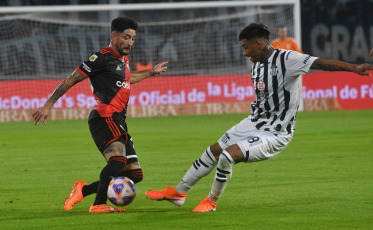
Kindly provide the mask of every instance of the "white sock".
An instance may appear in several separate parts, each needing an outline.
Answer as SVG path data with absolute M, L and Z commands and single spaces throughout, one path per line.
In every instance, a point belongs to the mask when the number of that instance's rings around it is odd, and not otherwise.
M 235 162 L 227 151 L 223 150 L 223 151 L 219 158 L 217 169 L 210 193 L 208 197 L 210 200 L 216 203 L 224 191 L 225 188 L 232 176 L 232 169 Z
M 181 182 L 176 186 L 175 190 L 180 193 L 186 193 L 203 177 L 209 174 L 212 170 L 217 164 L 217 161 L 212 153 L 210 149 L 210 147 L 209 146 L 199 159 L 196 160 L 184 176 Z

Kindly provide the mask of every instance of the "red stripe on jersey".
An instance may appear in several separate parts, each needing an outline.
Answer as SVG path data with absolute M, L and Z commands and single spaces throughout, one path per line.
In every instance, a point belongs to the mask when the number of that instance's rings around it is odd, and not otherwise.
M 101 101 L 95 93 L 94 94 L 97 104 L 95 107 L 96 111 L 98 112 L 101 117 L 110 117 L 116 112 L 120 112 L 118 113 L 124 112 L 128 102 L 130 93 L 130 78 L 129 61 L 127 56 L 120 57 L 109 47 L 106 48 L 101 50 L 100 53 L 105 54 L 111 52 L 113 56 L 114 56 L 120 60 L 120 61 L 125 62 L 125 76 L 123 76 L 124 83 L 123 85 L 116 94 L 111 100 L 109 104 L 105 104 L 101 102 Z
M 108 122 L 108 118 L 105 119 L 105 120 L 108 126 L 114 137 L 118 136 L 115 134 L 115 132 L 112 127 L 109 121 Z
M 122 112 L 125 108 L 129 99 L 130 91 L 131 90 L 125 89 L 122 87 L 115 96 L 110 103 L 111 104 L 98 103 L 95 108 L 98 113 L 99 113 L 101 117 L 111 117 L 113 113 L 118 112 Z
M 121 88 L 114 97 L 109 104 L 99 103 L 97 104 L 95 108 L 98 113 L 99 113 L 101 117 L 111 117 L 114 112 L 122 112 L 125 108 L 128 102 L 130 94 L 130 71 L 128 67 L 129 63 L 127 56 L 124 56 L 124 60 L 126 64 L 126 74 L 125 72 L 126 80 L 125 78 L 126 87 L 121 87 Z M 96 100 L 97 102 L 97 97 Z
M 111 47 L 107 47 L 105 48 L 100 51 L 100 53 L 105 54 L 109 53 L 110 52 L 117 58 L 121 61 L 125 60 L 123 59 L 124 58 L 120 56 L 116 53 L 115 52 Z
M 111 52 L 111 49 L 109 47 L 102 49 L 100 52 L 100 53 L 105 54 Z
M 125 108 L 129 99 L 130 91 L 125 89 L 122 87 L 118 92 L 114 98 L 112 100 L 109 105 L 105 104 L 101 104 L 97 105 L 96 109 L 100 115 L 102 117 L 106 117 L 113 116 L 111 115 L 115 112 L 122 112 Z
M 121 57 L 114 52 L 114 50 L 113 50 L 109 47 L 106 48 L 113 54 L 113 56 L 117 57 L 120 61 L 123 61 L 123 57 Z
M 84 76 L 87 77 L 89 77 L 85 72 L 78 67 L 76 70 Z
M 124 134 L 126 138 L 125 142 L 127 145 L 128 140 L 128 136 L 126 132 L 125 134 Z
M 116 124 L 112 124 L 114 123 L 110 120 L 112 118 L 108 117 L 110 118 L 106 118 L 105 120 L 108 125 L 108 126 L 112 133 L 115 139 L 116 138 L 120 136 L 120 133 L 118 129 L 114 126 Z
M 123 62 L 124 61 L 124 57 L 119 56 L 111 47 L 107 47 L 103 49 L 99 52 L 102 54 L 106 54 L 110 52 L 117 58 L 121 61 Z
M 115 130 L 117 134 L 118 137 L 119 135 L 120 137 L 121 133 L 118 127 L 114 122 L 111 116 L 109 119 L 109 120 L 112 125 L 112 126 Z

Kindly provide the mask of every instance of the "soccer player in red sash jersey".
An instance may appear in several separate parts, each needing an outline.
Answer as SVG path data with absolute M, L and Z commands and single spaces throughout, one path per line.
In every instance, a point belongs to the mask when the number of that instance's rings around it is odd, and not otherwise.
M 369 64 L 357 65 L 335 60 L 328 60 L 300 53 L 292 50 L 276 49 L 269 42 L 269 30 L 264 24 L 252 23 L 242 29 L 239 35 L 239 40 L 243 48 L 243 55 L 250 59 L 253 64 L 251 75 L 256 94 L 256 99 L 251 105 L 251 114 L 229 130 L 214 144 L 208 147 L 200 158 L 196 160 L 186 173 L 179 184 L 173 188 L 168 185 L 166 190 L 153 190 L 146 192 L 146 196 L 154 200 L 167 200 L 178 206 L 183 205 L 188 191 L 203 177 L 207 175 L 216 167 L 216 172 L 209 195 L 198 205 L 194 208 L 193 212 L 207 212 L 216 210 L 217 202 L 231 178 L 234 165 L 241 162 L 250 163 L 272 158 L 285 149 L 292 139 L 295 128 L 296 115 L 301 98 L 300 89 L 301 80 L 299 76 L 309 72 L 311 68 L 327 71 L 347 71 L 366 76 L 371 76 L 366 70 L 373 70 L 373 65 Z
M 126 55 L 129 55 L 135 40 L 138 25 L 134 20 L 124 17 L 115 18 L 111 23 L 111 41 L 109 46 L 93 54 L 86 60 L 68 77 L 59 84 L 43 106 L 34 113 L 35 125 L 39 125 L 42 121 L 46 125 L 46 120 L 51 109 L 57 100 L 76 84 L 88 78 L 97 104 L 90 113 L 88 121 L 90 130 L 92 137 L 98 148 L 105 158 L 107 163 L 100 173 L 100 180 L 92 183 L 88 184 L 80 180 L 75 181 L 72 192 L 65 202 L 64 210 L 69 210 L 86 196 L 97 192 L 95 200 L 88 212 L 93 213 L 125 212 L 124 209 L 112 207 L 107 204 L 107 190 L 111 177 L 125 176 L 131 179 L 136 183 L 142 180 L 143 174 L 134 149 L 132 139 L 127 130 L 127 126 L 125 120 L 131 85 L 152 76 L 161 74 L 167 70 L 167 62 L 163 62 L 148 70 L 130 72 L 129 67 L 129 61 Z

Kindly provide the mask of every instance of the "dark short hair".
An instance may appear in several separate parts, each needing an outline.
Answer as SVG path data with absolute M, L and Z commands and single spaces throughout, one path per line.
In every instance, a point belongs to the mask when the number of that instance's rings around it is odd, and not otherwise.
M 132 29 L 136 31 L 138 27 L 138 24 L 132 19 L 125 17 L 119 17 L 112 20 L 111 25 L 111 32 L 116 31 L 118 32 L 122 32 L 127 29 Z
M 259 23 L 250 23 L 250 24 L 246 26 L 240 31 L 239 36 L 239 41 L 243 40 L 244 39 L 250 40 L 256 38 L 264 38 L 268 40 L 269 40 L 269 35 L 270 33 L 268 27 L 263 24 Z

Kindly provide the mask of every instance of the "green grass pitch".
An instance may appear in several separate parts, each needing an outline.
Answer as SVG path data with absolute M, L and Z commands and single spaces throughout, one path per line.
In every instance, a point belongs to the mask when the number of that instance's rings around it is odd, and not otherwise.
M 204 178 L 189 192 L 184 206 L 177 208 L 167 201 L 158 202 L 146 199 L 144 193 L 150 189 L 165 189 L 167 180 L 173 187 L 177 184 L 195 159 L 199 158 L 207 146 L 214 143 L 229 128 L 248 115 L 244 114 L 204 116 L 164 117 L 146 118 L 129 118 L 127 122 L 144 172 L 144 180 L 137 185 L 137 195 L 133 203 L 126 208 L 127 213 L 103 214 L 89 214 L 88 210 L 94 199 L 94 195 L 87 197 L 70 211 L 63 211 L 64 200 L 69 195 L 73 181 L 79 179 L 89 182 L 97 180 L 100 172 L 105 163 L 104 159 L 96 148 L 91 138 L 86 120 L 70 121 L 48 121 L 46 126 L 34 127 L 32 122 L 0 123 L 0 229 L 183 229 L 373 229 L 373 110 L 357 111 L 298 112 L 295 136 L 287 149 L 271 160 L 249 164 L 240 163 L 233 168 L 233 176 L 225 192 L 219 201 L 216 212 L 206 213 L 194 213 L 190 211 L 209 193 L 214 173 Z

